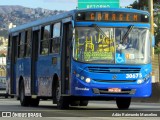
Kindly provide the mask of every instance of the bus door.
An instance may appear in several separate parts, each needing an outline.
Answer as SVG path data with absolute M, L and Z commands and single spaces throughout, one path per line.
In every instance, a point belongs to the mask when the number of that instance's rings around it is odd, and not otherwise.
M 12 94 L 16 94 L 16 66 L 17 52 L 17 43 L 19 38 L 18 35 L 14 35 L 16 36 L 12 36 L 11 51 L 11 66 L 9 67 L 11 67 L 10 71 L 11 69 L 10 74 L 11 72 L 10 83 L 10 93 Z
M 38 50 L 39 46 L 38 48 L 39 45 L 40 31 L 38 28 L 39 27 L 35 28 L 32 32 L 32 48 L 31 63 L 31 95 L 37 95 L 38 89 L 38 85 L 36 84 L 38 80 L 37 75 L 37 66 L 38 54 Z
M 70 19 L 67 18 L 63 20 L 62 23 L 63 34 L 61 35 L 63 35 L 62 38 L 62 45 L 61 60 L 61 93 L 64 94 L 69 94 L 70 92 L 70 75 L 71 59 L 71 49 L 72 33 L 72 23 Z

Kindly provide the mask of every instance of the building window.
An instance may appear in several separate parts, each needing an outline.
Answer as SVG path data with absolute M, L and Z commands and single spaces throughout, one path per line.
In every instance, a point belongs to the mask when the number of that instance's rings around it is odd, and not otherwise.
M 60 49 L 60 45 L 61 31 L 61 23 L 56 23 L 52 25 L 52 34 L 51 39 L 50 43 L 51 41 L 50 45 L 51 45 L 50 49 L 50 53 L 59 53 Z

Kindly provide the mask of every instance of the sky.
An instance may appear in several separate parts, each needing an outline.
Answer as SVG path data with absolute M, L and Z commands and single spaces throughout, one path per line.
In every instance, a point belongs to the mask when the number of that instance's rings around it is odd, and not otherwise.
M 77 5 L 77 0 L 0 0 L 0 5 L 20 5 L 25 7 L 36 8 L 40 7 L 43 8 L 53 10 L 69 10 L 76 9 Z M 120 0 L 120 6 L 125 6 L 130 4 L 134 2 L 136 0 Z

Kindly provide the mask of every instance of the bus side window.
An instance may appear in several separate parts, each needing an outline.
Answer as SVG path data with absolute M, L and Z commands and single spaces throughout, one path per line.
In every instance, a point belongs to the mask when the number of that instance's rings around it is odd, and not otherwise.
M 51 45 L 50 49 L 50 53 L 59 53 L 60 49 L 60 33 L 61 29 L 60 31 L 61 27 L 61 23 L 56 23 L 52 26 L 52 30 L 51 41 L 50 45 Z
M 24 56 L 26 57 L 30 57 L 31 53 L 31 29 L 28 30 L 24 33 L 26 34 L 25 37 L 25 52 L 24 50 L 25 54 Z
M 18 58 L 23 58 L 24 56 L 24 46 L 25 36 L 25 32 L 21 32 L 19 35 L 18 44 Z
M 42 27 L 41 32 L 41 39 L 40 52 L 41 55 L 45 55 L 48 54 L 49 49 L 49 45 L 50 33 L 50 25 L 45 25 L 47 26 Z

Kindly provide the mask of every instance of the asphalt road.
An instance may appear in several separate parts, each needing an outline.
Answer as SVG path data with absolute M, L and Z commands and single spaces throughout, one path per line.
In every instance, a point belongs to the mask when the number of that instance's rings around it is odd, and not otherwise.
M 1 117 L 0 119 L 4 119 L 4 120 L 8 119 L 15 120 L 29 120 L 34 116 L 40 117 L 38 118 L 32 118 L 37 120 L 41 119 L 43 120 L 45 116 L 46 117 L 48 117 L 44 119 L 51 119 L 53 118 L 57 120 L 65 119 L 74 120 L 78 120 L 83 119 L 84 116 L 87 120 L 93 119 L 91 120 L 100 120 L 100 119 L 104 120 L 108 119 L 119 120 L 122 118 L 127 120 L 128 118 L 132 120 L 132 119 L 141 120 L 149 119 L 156 120 L 160 119 L 160 103 L 138 103 L 132 102 L 129 110 L 121 110 L 117 109 L 116 103 L 113 101 L 90 101 L 87 107 L 72 107 L 71 106 L 69 110 L 61 110 L 57 109 L 56 105 L 51 103 L 53 102 L 51 101 L 40 101 L 40 105 L 37 107 L 24 107 L 20 106 L 20 102 L 15 99 L 16 98 L 12 99 L 11 98 L 7 99 L 3 98 L 5 97 L 0 97 L 0 116 L 2 116 L 2 111 L 3 113 L 3 118 Z M 8 118 L 4 116 L 9 113 L 12 117 L 13 118 Z M 159 116 L 159 118 L 157 117 L 155 116 Z

